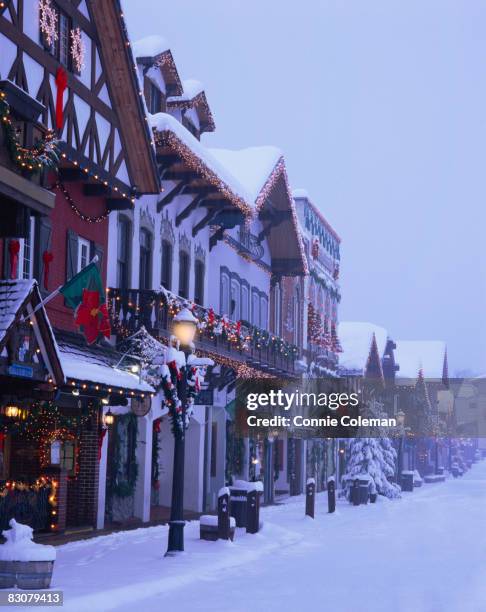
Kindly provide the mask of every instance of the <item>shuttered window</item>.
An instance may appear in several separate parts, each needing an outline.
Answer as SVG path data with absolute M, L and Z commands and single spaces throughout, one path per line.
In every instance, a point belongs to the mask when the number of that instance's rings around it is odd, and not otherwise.
M 166 240 L 162 240 L 162 251 L 161 274 L 161 282 L 162 286 L 171 291 L 172 285 L 172 274 L 173 252 L 173 248 L 171 243 Z

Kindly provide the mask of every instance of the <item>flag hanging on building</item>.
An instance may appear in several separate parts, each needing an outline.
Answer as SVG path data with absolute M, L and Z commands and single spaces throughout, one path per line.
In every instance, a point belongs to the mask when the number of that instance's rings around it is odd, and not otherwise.
M 97 266 L 93 261 L 58 290 L 64 297 L 68 306 L 75 310 L 75 322 L 80 328 L 89 344 L 94 343 L 100 335 L 109 338 L 111 333 L 104 289 L 101 277 Z

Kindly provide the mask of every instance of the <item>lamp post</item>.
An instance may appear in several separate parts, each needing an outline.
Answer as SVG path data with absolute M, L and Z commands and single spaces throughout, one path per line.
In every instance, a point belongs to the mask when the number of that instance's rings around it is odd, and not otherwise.
M 171 509 L 169 524 L 168 546 L 166 556 L 170 556 L 184 550 L 184 529 L 185 523 L 183 515 L 184 471 L 185 437 L 185 425 L 181 427 L 173 426 L 174 440 L 174 452 Z M 179 354 L 181 361 L 179 375 L 174 374 L 174 369 L 171 373 L 172 382 L 176 387 L 182 413 L 181 415 L 182 423 L 185 424 L 188 394 L 188 382 L 187 378 L 188 372 L 187 357 L 191 351 L 191 347 L 196 333 L 198 321 L 188 308 L 183 308 L 173 319 L 173 334 L 182 350 Z
M 404 434 L 404 430 L 405 416 L 404 412 L 400 410 L 396 415 L 397 420 L 397 424 L 399 428 L 399 440 L 397 458 L 397 484 L 401 486 L 401 482 L 403 467 L 403 452 Z

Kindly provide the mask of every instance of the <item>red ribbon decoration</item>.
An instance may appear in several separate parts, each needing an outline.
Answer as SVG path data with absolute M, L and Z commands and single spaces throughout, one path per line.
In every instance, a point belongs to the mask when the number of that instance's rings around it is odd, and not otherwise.
M 14 239 L 9 241 L 8 247 L 10 258 L 10 279 L 16 279 L 17 277 L 18 257 L 20 249 L 20 242 Z
M 66 72 L 63 67 L 59 67 L 56 74 L 55 82 L 57 87 L 56 110 L 56 126 L 58 130 L 61 130 L 63 126 L 63 98 L 64 92 L 67 87 L 68 81 L 68 77 Z
M 3 432 L 0 432 L 0 452 L 3 453 L 4 451 L 4 447 L 6 436 L 7 435 Z
M 48 289 L 48 284 L 50 264 L 53 260 L 54 257 L 52 252 L 46 250 L 43 254 L 44 274 L 43 283 L 46 290 Z
M 160 433 L 161 430 L 161 426 L 162 418 L 158 418 L 153 421 L 153 429 L 154 433 Z
M 103 428 L 100 431 L 98 441 L 98 463 L 101 459 L 103 442 L 107 432 L 107 429 Z

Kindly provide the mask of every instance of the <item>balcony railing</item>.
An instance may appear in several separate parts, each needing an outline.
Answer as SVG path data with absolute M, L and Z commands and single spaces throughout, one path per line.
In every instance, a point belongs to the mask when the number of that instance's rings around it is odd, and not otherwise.
M 195 305 L 193 312 L 200 322 L 196 344 L 196 348 L 208 353 L 230 359 L 276 376 L 293 376 L 295 362 L 299 357 L 299 352 L 297 347 L 270 333 L 243 321 L 237 322 L 231 321 L 216 314 L 210 309 Z M 121 340 L 137 331 L 143 326 L 156 338 L 164 339 L 170 336 L 173 317 L 176 313 L 181 299 L 157 291 L 110 288 L 108 294 L 108 301 L 113 330 Z

